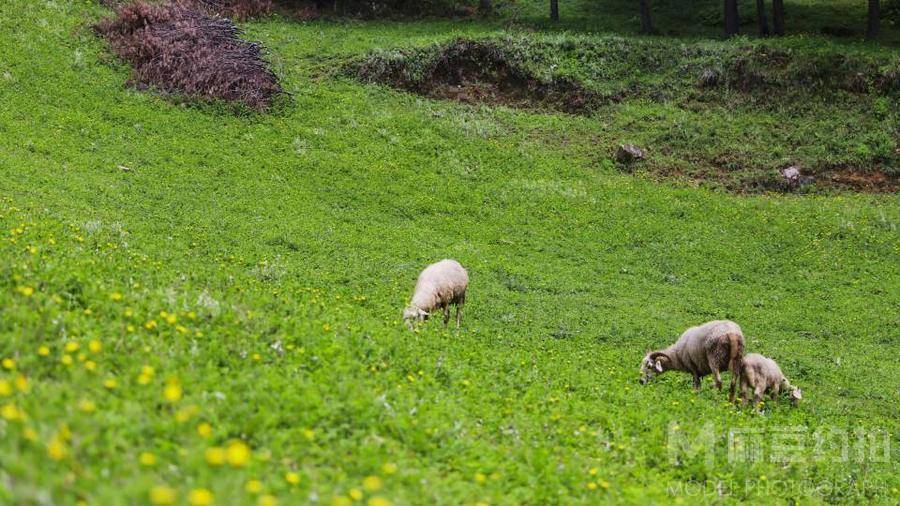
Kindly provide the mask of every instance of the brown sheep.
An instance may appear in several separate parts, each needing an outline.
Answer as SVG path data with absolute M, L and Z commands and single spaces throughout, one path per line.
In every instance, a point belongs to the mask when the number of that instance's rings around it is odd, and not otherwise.
M 779 395 L 783 389 L 787 392 L 792 404 L 796 405 L 802 398 L 802 393 L 800 389 L 790 384 L 775 361 L 760 354 L 752 353 L 744 357 L 742 371 L 740 378 L 742 405 L 746 405 L 748 398 L 748 390 L 752 390 L 754 394 L 754 405 L 759 406 L 762 401 L 763 394 L 768 391 L 773 401 L 777 402 Z
M 645 356 L 641 364 L 641 383 L 646 384 L 657 374 L 672 370 L 692 373 L 694 389 L 699 389 L 702 377 L 710 374 L 714 376 L 716 389 L 722 390 L 720 371 L 728 370 L 732 372 L 729 399 L 734 401 L 736 387 L 742 365 L 744 342 L 741 329 L 736 323 L 726 320 L 717 320 L 687 329 L 674 344 L 663 350 L 650 352 Z

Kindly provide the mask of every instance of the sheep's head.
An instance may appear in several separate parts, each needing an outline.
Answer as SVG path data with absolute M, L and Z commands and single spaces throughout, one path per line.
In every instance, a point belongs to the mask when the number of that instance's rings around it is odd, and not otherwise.
M 656 376 L 656 375 L 665 371 L 665 365 L 668 361 L 668 357 L 663 352 L 651 352 L 645 356 L 641 363 L 640 374 L 641 372 L 640 381 L 641 384 L 646 384 Z
M 802 398 L 802 393 L 800 388 L 795 387 L 791 387 L 789 393 L 789 397 L 793 405 L 797 405 Z
M 414 327 L 414 323 L 420 321 L 427 320 L 429 316 L 429 313 L 415 306 L 409 306 L 405 308 L 403 315 L 403 320 L 411 331 Z

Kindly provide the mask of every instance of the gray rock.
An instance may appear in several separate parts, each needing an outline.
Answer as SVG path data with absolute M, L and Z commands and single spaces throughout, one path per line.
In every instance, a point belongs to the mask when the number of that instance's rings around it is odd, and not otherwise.
M 646 158 L 643 150 L 631 144 L 622 144 L 617 148 L 616 157 L 617 161 L 621 163 L 628 163 Z

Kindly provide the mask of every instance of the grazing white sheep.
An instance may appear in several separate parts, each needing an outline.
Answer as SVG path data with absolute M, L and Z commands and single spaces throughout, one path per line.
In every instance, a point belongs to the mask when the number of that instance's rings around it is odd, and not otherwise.
M 730 370 L 732 374 L 729 399 L 733 402 L 738 378 L 741 370 L 744 342 L 741 329 L 736 323 L 726 320 L 715 320 L 687 329 L 674 344 L 663 350 L 650 352 L 645 356 L 641 364 L 641 383 L 646 385 L 656 374 L 672 370 L 692 373 L 694 389 L 700 389 L 701 377 L 713 374 L 716 388 L 721 390 L 722 386 L 720 374 L 721 370 Z
M 431 313 L 438 309 L 443 309 L 444 325 L 448 323 L 450 316 L 450 304 L 456 304 L 456 326 L 460 327 L 461 309 L 464 303 L 469 280 L 467 272 L 456 260 L 444 259 L 425 268 L 419 275 L 411 301 L 403 313 L 403 319 L 412 331 L 415 322 L 428 319 Z
M 800 389 L 790 384 L 775 361 L 760 354 L 753 353 L 744 356 L 742 372 L 740 376 L 742 405 L 746 405 L 748 398 L 748 390 L 752 390 L 754 394 L 754 405 L 758 406 L 761 402 L 763 394 L 768 390 L 772 400 L 776 402 L 783 388 L 795 406 L 802 398 L 802 393 Z

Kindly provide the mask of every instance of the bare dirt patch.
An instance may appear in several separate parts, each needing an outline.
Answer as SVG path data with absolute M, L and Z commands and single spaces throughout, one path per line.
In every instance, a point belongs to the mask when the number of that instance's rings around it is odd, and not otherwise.
M 466 103 L 475 103 L 535 109 L 549 109 L 575 114 L 587 114 L 609 99 L 573 80 L 563 77 L 545 78 L 535 75 L 518 59 L 492 42 L 459 39 L 447 45 L 430 57 L 422 59 L 410 58 L 400 54 L 383 58 L 375 57 L 351 64 L 350 71 L 354 76 L 367 82 L 387 85 L 432 98 L 454 100 Z

